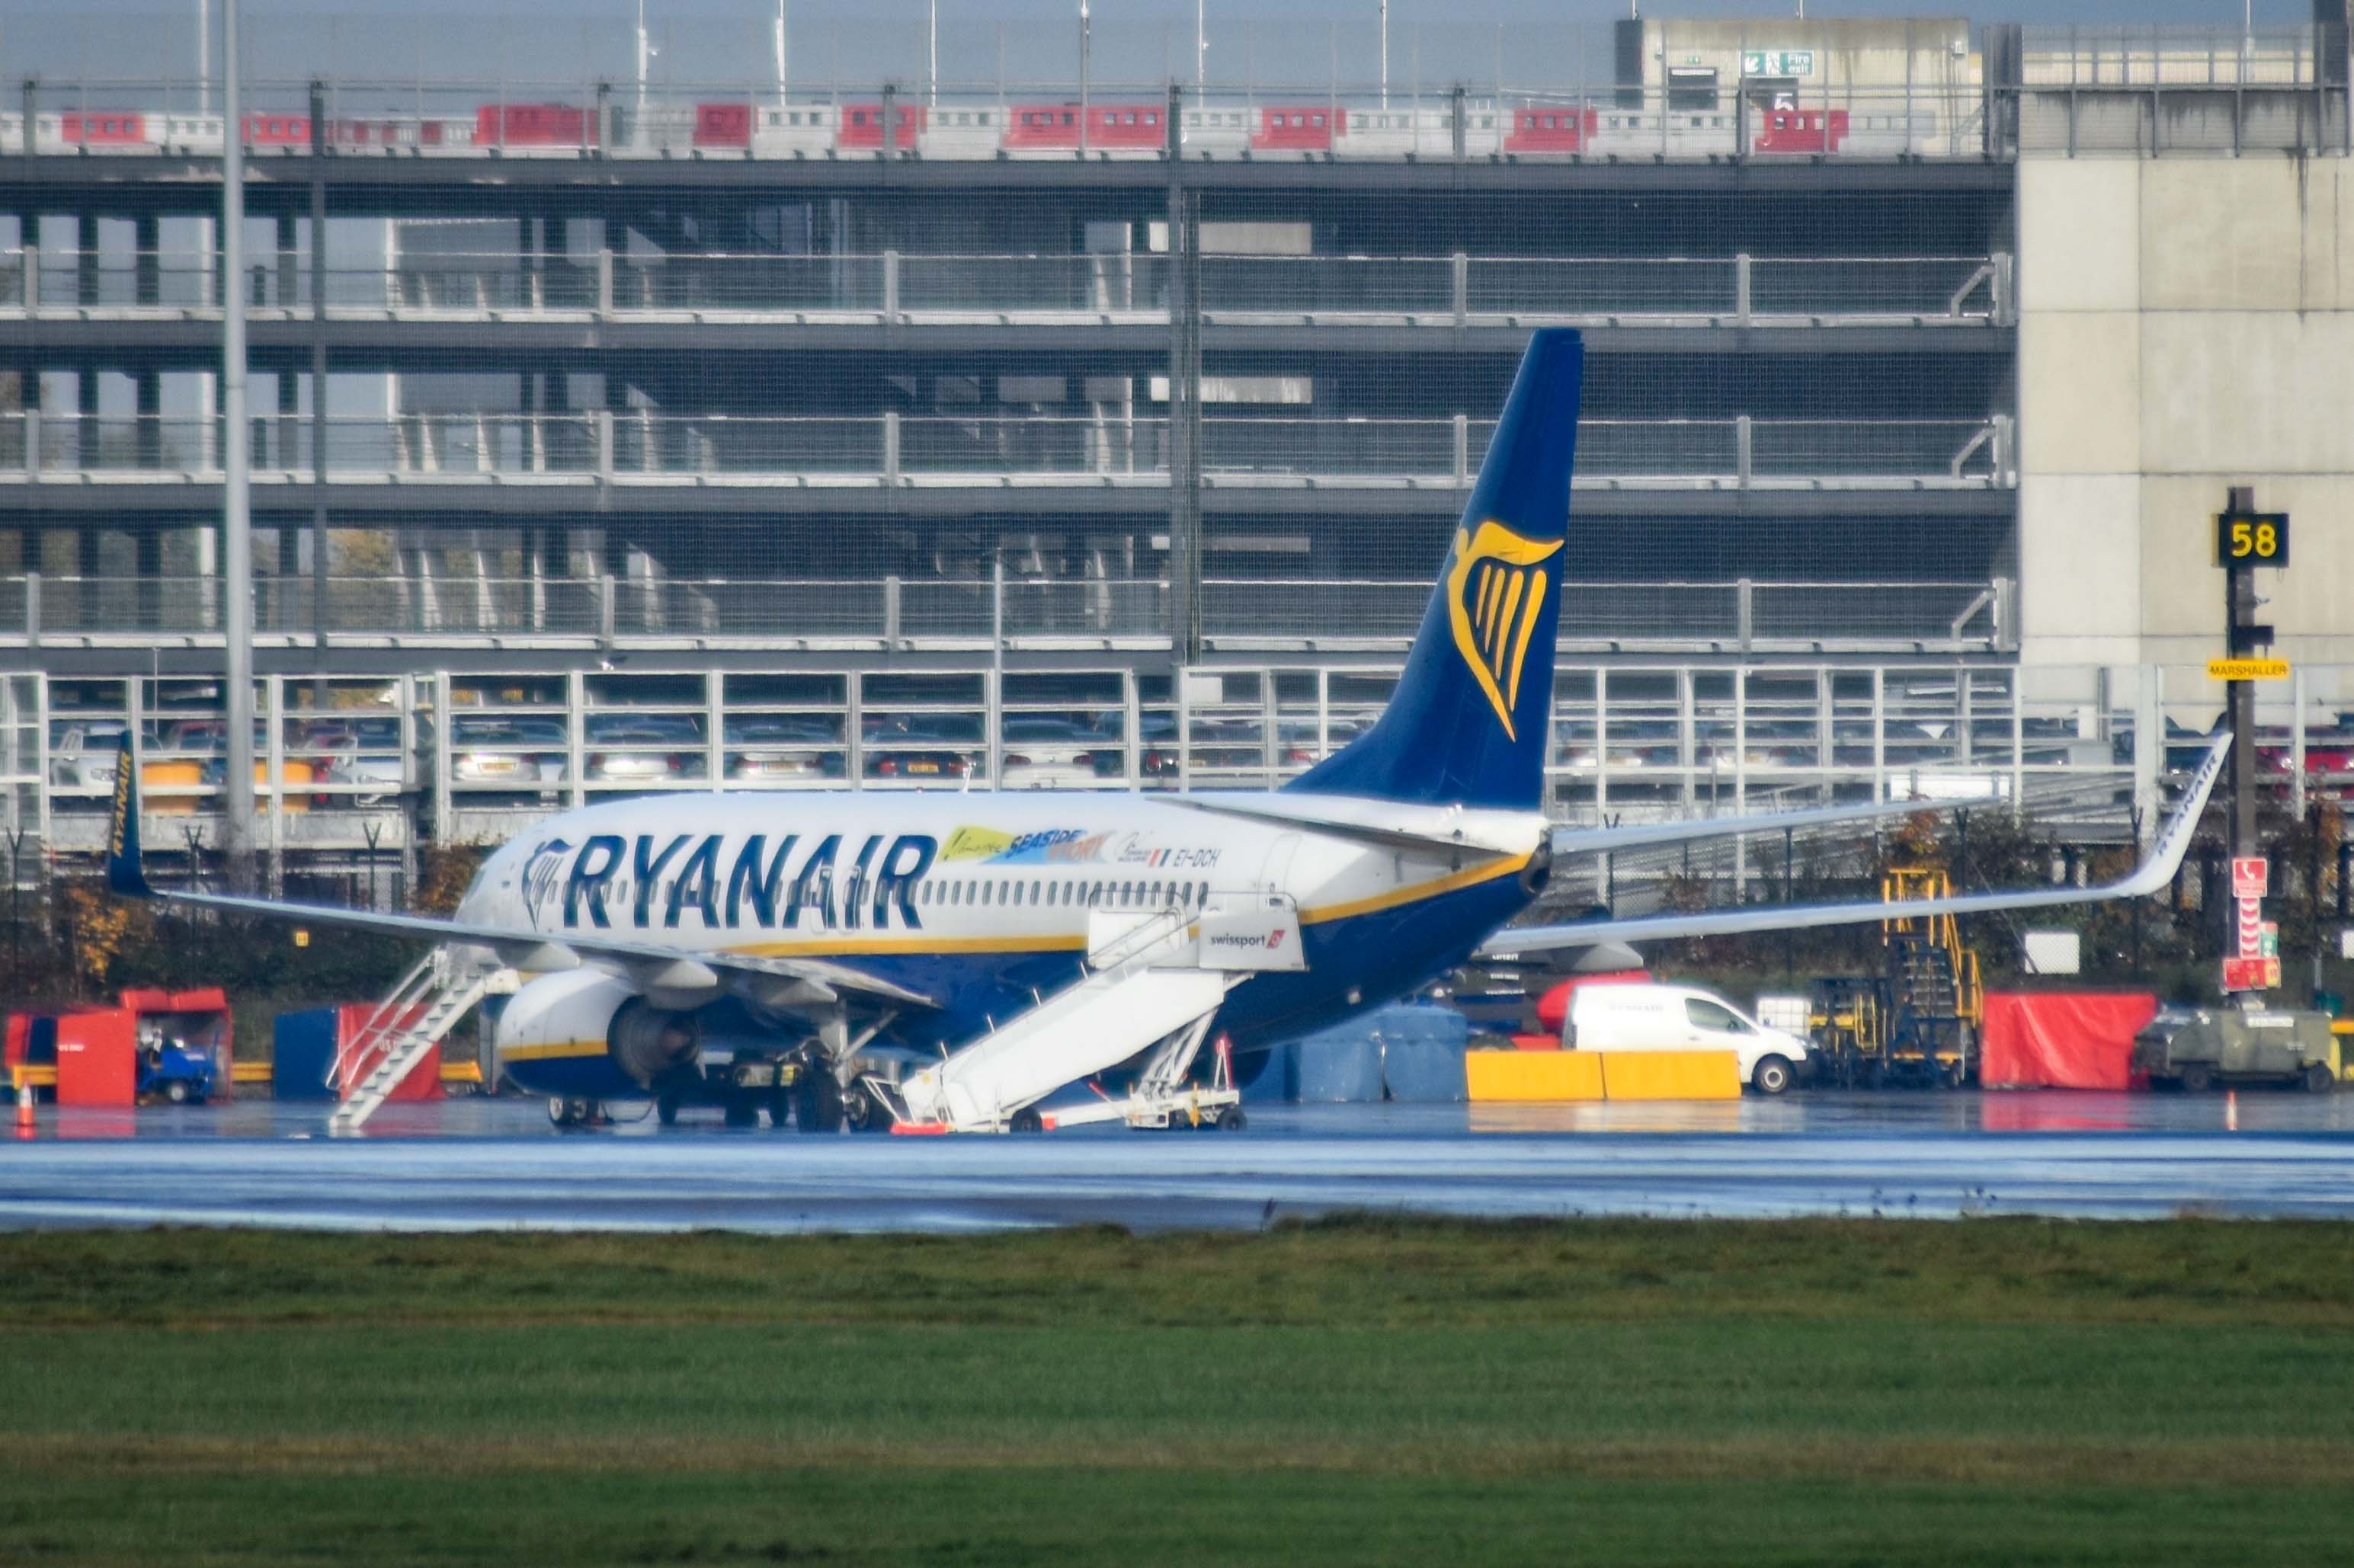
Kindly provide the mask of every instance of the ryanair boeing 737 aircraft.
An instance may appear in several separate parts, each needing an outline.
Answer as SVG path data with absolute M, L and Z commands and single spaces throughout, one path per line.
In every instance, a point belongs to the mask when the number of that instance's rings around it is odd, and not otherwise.
M 496 1026 L 504 1073 L 550 1099 L 558 1121 L 586 1119 L 601 1102 L 720 1100 L 733 1116 L 907 1130 L 1027 1130 L 1091 1119 L 1239 1124 L 1231 1062 L 1413 990 L 1476 954 L 1877 919 L 1881 903 L 1764 907 L 1520 929 L 1495 936 L 1544 888 L 1553 856 L 1915 810 L 1882 805 L 1611 830 L 1556 832 L 1541 812 L 1582 361 L 1575 331 L 1539 331 L 1530 344 L 1392 701 L 1373 728 L 1278 791 L 1204 794 L 731 792 L 622 800 L 557 815 L 494 853 L 450 920 L 149 888 L 140 869 L 136 768 L 120 767 L 110 877 L 118 893 L 442 944 L 447 986 L 504 966 L 523 978 Z M 1963 913 L 2147 894 L 2171 878 L 2222 762 L 2218 740 L 2141 871 L 2108 887 L 1978 895 L 1908 905 L 1908 913 Z M 387 1019 L 380 1062 L 355 1088 L 363 1117 L 416 1042 L 434 1034 L 435 1002 Z M 1080 1081 L 1112 1086 L 1077 1107 L 1041 1102 Z

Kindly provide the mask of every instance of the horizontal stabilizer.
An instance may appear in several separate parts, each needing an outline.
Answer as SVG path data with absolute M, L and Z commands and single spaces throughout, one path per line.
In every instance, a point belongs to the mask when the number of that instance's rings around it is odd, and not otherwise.
M 2179 869 L 2230 750 L 2229 732 L 2217 736 L 2146 861 L 2126 878 L 2098 886 L 2049 888 L 1956 895 L 1927 900 L 1868 900 L 1823 905 L 1765 906 L 1507 929 L 1494 934 L 1478 948 L 1479 957 L 1508 957 L 1558 948 L 1822 927 L 1910 917 L 2030 909 L 2149 895 L 2167 888 Z
M 1500 857 L 1526 852 L 1480 842 L 1461 825 L 1442 830 L 1437 825 L 1441 819 L 1463 821 L 1460 811 L 1369 801 L 1360 802 L 1394 818 L 1410 812 L 1427 821 L 1422 828 L 1340 815 L 1340 798 L 1294 797 L 1272 794 L 1232 797 L 1172 795 L 1165 803 L 1214 814 L 1283 826 L 1381 847 L 1439 856 Z

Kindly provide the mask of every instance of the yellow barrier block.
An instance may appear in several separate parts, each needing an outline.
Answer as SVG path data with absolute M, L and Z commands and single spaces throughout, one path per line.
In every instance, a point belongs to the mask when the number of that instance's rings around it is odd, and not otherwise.
M 483 1075 L 479 1062 L 472 1060 L 453 1061 L 446 1060 L 441 1064 L 440 1076 L 442 1084 L 460 1084 L 480 1086 L 483 1082 Z
M 12 1088 L 20 1089 L 27 1086 L 54 1088 L 57 1084 L 57 1067 L 52 1064 L 20 1064 L 10 1067 Z
M 1525 1052 L 1514 1050 L 1473 1050 L 1466 1054 L 1468 1094 L 1471 1102 L 1534 1102 L 1596 1101 L 1604 1098 L 1604 1073 L 1599 1056 L 1577 1052 Z
M 1602 1075 L 1606 1097 L 1611 1100 L 1670 1100 L 1737 1099 L 1742 1090 L 1736 1054 L 1729 1050 L 1645 1051 L 1594 1052 L 1603 1065 Z
M 270 1061 L 239 1060 L 232 1061 L 230 1074 L 232 1084 L 270 1083 L 273 1076 L 273 1066 Z

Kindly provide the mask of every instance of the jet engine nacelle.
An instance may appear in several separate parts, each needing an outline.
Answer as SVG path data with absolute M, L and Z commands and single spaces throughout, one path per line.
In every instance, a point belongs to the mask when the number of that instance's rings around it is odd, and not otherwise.
M 693 1014 L 657 1009 L 626 981 L 593 969 L 576 969 L 543 976 L 520 987 L 499 1018 L 494 1043 L 504 1072 L 525 1086 L 555 1094 L 588 1094 L 620 1097 L 643 1093 L 658 1078 L 674 1067 L 695 1061 L 700 1037 Z

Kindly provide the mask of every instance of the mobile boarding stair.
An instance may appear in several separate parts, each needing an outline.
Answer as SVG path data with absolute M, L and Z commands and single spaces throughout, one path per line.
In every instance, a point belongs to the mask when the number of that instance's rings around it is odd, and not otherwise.
M 408 972 L 339 1048 L 330 1082 L 343 1097 L 328 1121 L 330 1136 L 355 1136 L 399 1086 L 485 994 L 495 969 L 437 948 Z
M 898 1133 L 1035 1131 L 1116 1120 L 1135 1128 L 1242 1127 L 1242 1115 L 1229 1062 L 1221 1050 L 1207 1086 L 1188 1082 L 1227 991 L 1258 971 L 1304 969 L 1296 909 L 1288 895 L 1255 892 L 1214 902 L 1195 915 L 1178 907 L 1145 915 L 1091 913 L 1087 972 L 1072 985 L 894 1086 L 869 1083 L 894 1109 Z M 1132 1087 L 1122 1095 L 1098 1089 L 1096 1102 L 1041 1111 L 1035 1104 L 1055 1091 L 1149 1053 Z

